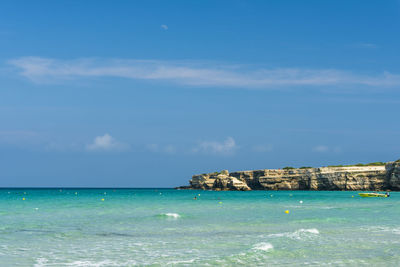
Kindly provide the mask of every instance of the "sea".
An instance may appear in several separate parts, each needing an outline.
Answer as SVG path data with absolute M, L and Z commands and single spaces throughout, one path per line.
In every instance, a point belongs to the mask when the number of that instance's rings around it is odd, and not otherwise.
M 36 189 L 4 189 L 0 190 L 0 266 L 241 266 L 400 266 L 400 193 L 392 192 L 390 198 L 361 198 L 357 192 L 309 191 L 252 191 L 246 192 L 161 189 L 76 189 L 72 188 Z

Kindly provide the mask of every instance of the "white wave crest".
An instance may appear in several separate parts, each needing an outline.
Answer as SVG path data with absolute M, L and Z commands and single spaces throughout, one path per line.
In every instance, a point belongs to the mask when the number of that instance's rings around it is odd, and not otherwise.
M 297 231 L 295 232 L 302 233 L 306 233 L 319 234 L 319 230 L 315 228 L 310 228 L 312 229 L 300 229 Z
M 360 228 L 367 231 L 378 232 L 390 232 L 394 234 L 400 235 L 400 227 L 396 227 L 380 226 L 371 226 L 373 227 L 368 227 Z
M 177 213 L 164 213 L 166 214 L 162 214 L 165 216 L 177 219 L 178 218 L 181 216 Z
M 269 243 L 265 242 L 260 243 L 256 244 L 255 244 L 252 249 L 255 250 L 257 250 L 268 251 L 273 249 L 273 245 Z
M 300 240 L 300 239 L 309 238 L 319 234 L 320 233 L 318 229 L 314 228 L 309 228 L 311 229 L 300 229 L 294 232 L 290 232 L 273 234 L 268 235 L 268 237 L 288 237 L 288 238 Z

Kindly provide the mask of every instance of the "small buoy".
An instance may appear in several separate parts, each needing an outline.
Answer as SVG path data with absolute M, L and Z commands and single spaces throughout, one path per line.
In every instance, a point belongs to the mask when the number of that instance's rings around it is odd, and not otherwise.
M 38 210 L 40 208 L 35 208 L 35 210 Z
M 161 195 L 162 195 L 162 193 L 158 193 Z
M 270 196 L 273 197 L 272 193 Z
M 293 194 L 289 194 L 289 196 L 293 196 Z
M 102 198 L 101 201 L 104 201 L 106 199 Z
M 104 196 L 105 195 L 108 193 L 104 192 Z
M 352 198 L 354 198 L 354 195 L 352 195 Z
M 75 192 L 75 196 L 76 195 L 79 193 Z
M 302 204 L 303 202 L 304 201 L 300 200 L 299 203 Z
M 219 202 L 219 204 L 222 204 L 222 202 Z
M 25 200 L 25 198 L 22 198 L 22 200 Z
M 200 194 L 197 195 L 200 196 Z
M 26 194 L 26 192 L 23 193 Z
M 289 214 L 289 210 L 285 210 L 285 213 L 288 214 Z

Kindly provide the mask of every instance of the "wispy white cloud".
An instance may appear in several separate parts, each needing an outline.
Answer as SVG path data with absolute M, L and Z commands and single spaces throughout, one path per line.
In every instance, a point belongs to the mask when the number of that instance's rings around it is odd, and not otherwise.
M 77 151 L 82 150 L 82 147 L 75 143 L 63 144 L 52 141 L 44 145 L 44 150 L 49 152 L 52 151 Z
M 88 59 L 60 60 L 48 58 L 32 57 L 24 57 L 8 61 L 10 64 L 18 69 L 20 74 L 34 82 L 40 83 L 53 82 L 61 82 L 66 80 L 99 77 L 114 77 L 138 80 L 162 81 L 187 86 L 223 87 L 242 88 L 272 88 L 302 86 L 350 86 L 389 87 L 400 86 L 400 75 L 387 72 L 371 74 L 361 74 L 348 71 L 329 69 L 278 68 L 269 69 L 255 66 L 243 65 L 230 65 L 212 62 L 204 62 L 140 60 L 110 59 Z
M 270 144 L 264 145 L 266 144 L 259 144 L 261 145 L 256 145 L 252 147 L 252 149 L 253 151 L 262 153 L 265 152 L 271 152 L 273 150 L 273 146 Z
M 317 145 L 319 146 L 315 146 L 313 149 L 313 151 L 318 152 L 327 152 L 329 151 L 329 147 L 324 145 Z
M 311 149 L 315 152 L 322 153 L 326 153 L 330 152 L 339 153 L 342 151 L 341 147 L 335 146 L 336 147 L 331 147 L 324 145 L 319 145 L 312 148 L 314 149 Z
M 28 130 L 0 130 L 0 144 L 5 144 L 21 146 L 38 144 L 42 143 L 44 138 L 41 133 L 36 132 Z
M 227 137 L 223 142 L 211 141 L 203 141 L 198 144 L 198 146 L 193 149 L 193 152 L 198 153 L 222 154 L 226 155 L 233 154 L 238 147 L 235 141 L 232 137 Z
M 151 151 L 152 152 L 159 153 L 172 154 L 176 154 L 177 150 L 176 146 L 170 144 L 168 145 L 163 146 L 156 144 L 150 144 L 146 146 L 147 150 Z
M 168 26 L 164 24 L 162 24 L 161 27 L 162 29 L 167 30 L 168 30 Z
M 371 43 L 359 43 L 355 45 L 356 47 L 363 48 L 367 48 L 372 49 L 377 48 L 379 47 L 375 44 Z
M 93 143 L 86 145 L 86 150 L 91 151 L 117 151 L 124 150 L 128 148 L 128 144 L 121 143 L 114 139 L 113 137 L 106 133 L 106 134 L 102 136 L 98 136 L 94 138 Z

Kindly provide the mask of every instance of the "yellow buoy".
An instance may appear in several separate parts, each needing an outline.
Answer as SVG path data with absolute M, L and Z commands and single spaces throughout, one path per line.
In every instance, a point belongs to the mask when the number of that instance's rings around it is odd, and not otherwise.
M 288 214 L 289 214 L 289 210 L 285 210 L 285 213 Z
M 352 198 L 354 198 L 354 195 L 352 195 Z
M 25 198 L 22 198 L 22 200 L 25 200 Z
M 219 204 L 222 204 L 222 202 L 219 202 Z
M 106 199 L 102 198 L 101 201 L 104 201 Z

